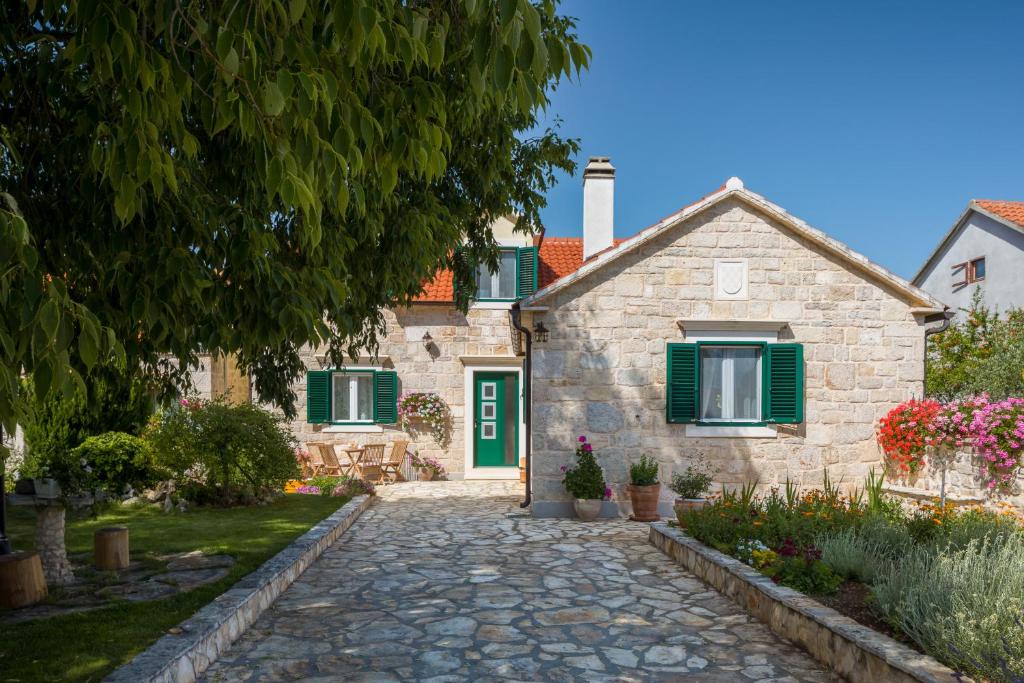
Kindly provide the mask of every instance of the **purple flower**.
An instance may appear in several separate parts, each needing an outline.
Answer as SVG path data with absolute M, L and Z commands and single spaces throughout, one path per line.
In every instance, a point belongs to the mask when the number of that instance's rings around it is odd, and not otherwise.
M 581 443 L 585 443 L 586 442 L 586 438 L 584 435 L 580 435 L 577 440 Z
M 612 490 L 610 487 L 606 486 L 604 492 L 604 498 L 609 501 L 612 497 Z
M 592 448 L 591 444 L 587 443 L 585 443 L 582 447 L 585 452 L 592 452 Z
M 568 466 L 563 464 L 560 468 L 561 472 L 563 473 L 567 472 L 568 468 Z

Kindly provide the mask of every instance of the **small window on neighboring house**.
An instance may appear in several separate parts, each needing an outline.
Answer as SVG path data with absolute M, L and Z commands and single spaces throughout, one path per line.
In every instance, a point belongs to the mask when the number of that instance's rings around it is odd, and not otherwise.
M 952 266 L 953 278 L 953 287 L 958 288 L 963 287 L 976 282 L 983 281 L 986 275 L 986 268 L 985 257 L 975 259 L 957 264 Z
M 501 249 L 499 256 L 499 266 L 497 272 L 491 273 L 487 264 L 479 264 L 477 271 L 477 282 L 476 299 L 482 301 L 513 301 L 534 293 L 537 287 L 537 247 L 523 247 Z
M 397 377 L 394 371 L 369 368 L 345 368 L 329 370 L 307 371 L 307 422 L 315 424 L 394 424 L 397 419 Z
M 717 426 L 734 425 L 796 424 L 803 421 L 804 391 L 803 345 L 792 343 L 762 343 L 699 342 L 695 343 L 668 343 L 667 348 L 667 421 L 671 423 L 692 423 Z

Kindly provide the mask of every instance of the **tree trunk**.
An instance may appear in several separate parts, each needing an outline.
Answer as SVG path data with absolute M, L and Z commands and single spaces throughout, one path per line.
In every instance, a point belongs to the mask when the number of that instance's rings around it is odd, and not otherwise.
M 16 609 L 34 604 L 44 599 L 47 594 L 47 587 L 44 577 L 39 554 L 35 552 L 19 552 L 0 556 L 0 608 Z
M 103 571 L 120 571 L 126 569 L 129 564 L 129 531 L 127 527 L 108 527 L 96 531 L 94 535 L 94 560 L 96 568 Z
M 67 555 L 65 543 L 65 508 L 61 505 L 36 505 L 37 521 L 36 550 L 41 558 L 44 576 L 49 585 L 65 585 L 75 580 Z

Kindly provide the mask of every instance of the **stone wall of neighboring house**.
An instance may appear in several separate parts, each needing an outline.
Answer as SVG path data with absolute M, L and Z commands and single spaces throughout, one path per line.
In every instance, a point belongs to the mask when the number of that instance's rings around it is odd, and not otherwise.
M 627 500 L 628 465 L 646 452 L 661 462 L 661 481 L 667 482 L 698 454 L 704 456 L 715 470 L 716 484 L 779 483 L 789 477 L 803 485 L 820 485 L 826 467 L 832 479 L 856 484 L 882 459 L 874 438 L 877 419 L 896 404 L 922 392 L 923 323 L 900 297 L 838 258 L 734 198 L 694 216 L 536 304 L 551 306 L 543 318 L 551 340 L 534 346 L 534 483 L 536 515 L 568 513 L 559 467 L 571 461 L 575 436 L 585 433 L 592 442 L 617 500 Z M 687 436 L 687 425 L 666 423 L 666 342 L 687 342 L 677 320 L 786 321 L 777 340 L 803 343 L 805 362 L 805 421 L 798 425 L 779 425 L 773 438 L 714 438 Z M 746 258 L 749 283 L 747 300 L 714 300 L 714 259 Z M 663 510 L 673 495 L 663 489 Z
M 467 357 L 508 357 L 513 355 L 508 311 L 474 308 L 464 315 L 446 304 L 420 304 L 410 308 L 386 312 L 387 337 L 381 341 L 377 367 L 396 370 L 400 393 L 437 392 L 450 407 L 452 422 L 448 444 L 442 446 L 435 442 L 427 426 L 407 434 L 394 426 L 385 426 L 366 433 L 343 426 L 315 425 L 306 423 L 306 388 L 304 380 L 295 385 L 299 415 L 289 426 L 300 441 L 327 441 L 333 443 L 380 443 L 403 439 L 411 440 L 411 449 L 424 456 L 437 458 L 454 479 L 463 478 L 465 469 L 465 417 L 464 376 Z M 318 370 L 322 368 L 318 353 L 307 348 L 302 355 L 308 369 Z M 434 341 L 430 349 L 425 348 L 422 339 L 427 331 Z M 361 359 L 352 366 L 370 367 L 370 359 Z

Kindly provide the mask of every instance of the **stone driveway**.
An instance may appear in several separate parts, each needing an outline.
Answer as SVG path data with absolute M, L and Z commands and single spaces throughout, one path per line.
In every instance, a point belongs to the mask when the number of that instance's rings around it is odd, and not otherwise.
M 389 681 L 393 680 L 452 681 L 514 680 L 519 681 L 828 681 L 834 679 L 802 651 L 785 642 L 647 543 L 647 525 L 622 521 L 583 523 L 573 520 L 540 520 L 506 515 L 519 512 L 520 486 L 507 483 L 405 483 L 387 488 L 345 535 L 299 578 L 231 649 L 206 672 L 206 681 Z

